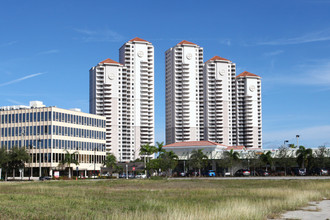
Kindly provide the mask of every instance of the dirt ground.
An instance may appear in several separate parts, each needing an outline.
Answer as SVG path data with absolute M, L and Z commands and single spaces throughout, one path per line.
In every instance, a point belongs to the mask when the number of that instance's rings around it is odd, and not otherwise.
M 301 210 L 291 211 L 285 213 L 278 219 L 276 220 L 290 220 L 294 219 L 309 220 L 330 220 L 330 200 L 322 200 L 324 201 L 316 202 L 311 202 L 309 206 L 302 208 Z

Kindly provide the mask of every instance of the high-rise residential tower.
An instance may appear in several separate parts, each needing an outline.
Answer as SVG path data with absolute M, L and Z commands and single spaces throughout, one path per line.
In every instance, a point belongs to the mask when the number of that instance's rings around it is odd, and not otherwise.
M 204 66 L 204 115 L 204 136 L 206 140 L 231 146 L 233 142 L 232 132 L 233 128 L 233 107 L 235 104 L 235 87 L 236 65 L 230 61 L 224 58 L 217 56 L 215 56 L 207 61 Z
M 183 41 L 166 51 L 166 144 L 189 141 L 199 141 L 206 140 L 229 146 L 234 146 L 243 145 L 247 147 L 262 148 L 261 98 L 261 78 L 257 75 L 245 72 L 236 77 L 236 64 L 227 59 L 215 56 L 203 64 L 203 48 L 193 43 L 187 41 Z
M 249 147 L 262 148 L 262 121 L 261 98 L 261 77 L 257 75 L 245 71 L 236 77 L 236 111 L 235 109 L 236 117 L 236 125 L 234 125 L 234 139 L 236 139 L 236 145 L 244 145 L 245 147 Z
M 193 43 L 184 40 L 166 51 L 166 99 L 166 144 L 169 144 L 182 141 L 198 141 L 204 139 L 203 120 L 203 48 Z
M 149 42 L 140 38 L 134 38 L 123 45 L 119 51 L 119 63 L 110 59 L 101 62 L 90 70 L 90 112 L 96 114 L 105 115 L 107 119 L 107 150 L 115 154 L 119 161 L 129 161 L 134 160 L 139 157 L 140 147 L 146 144 L 154 144 L 154 49 L 153 45 Z

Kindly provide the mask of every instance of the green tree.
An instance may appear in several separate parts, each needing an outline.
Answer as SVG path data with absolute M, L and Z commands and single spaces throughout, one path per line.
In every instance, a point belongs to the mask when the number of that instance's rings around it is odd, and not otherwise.
M 147 175 L 147 164 L 150 160 L 150 155 L 151 155 L 157 152 L 157 148 L 148 144 L 141 146 L 140 151 L 140 155 L 143 156 L 144 160 L 144 161 L 146 172 Z
M 9 163 L 9 167 L 13 172 L 13 178 L 15 178 L 15 170 L 19 169 L 23 169 L 25 165 L 25 161 L 26 162 L 30 161 L 30 156 L 28 152 L 27 152 L 25 148 L 21 147 L 20 148 L 15 146 L 11 148 L 8 155 Z
M 159 161 L 159 165 L 160 169 L 166 171 L 166 176 L 170 176 L 172 174 L 172 170 L 177 166 L 178 162 L 178 156 L 172 151 L 168 151 L 170 152 L 165 152 L 160 155 L 158 159 Z
M 304 169 L 304 168 L 310 164 L 307 164 L 311 161 L 312 155 L 312 149 L 308 148 L 307 150 L 304 146 L 299 146 L 299 149 L 296 151 L 297 161 L 300 167 Z
M 229 166 L 231 170 L 231 175 L 233 175 L 233 167 L 235 163 L 239 161 L 239 153 L 235 151 L 232 149 L 229 151 L 225 151 L 224 153 L 224 157 L 228 159 L 227 160 L 229 164 Z
M 1 147 L 0 150 L 0 170 L 2 170 L 5 172 L 5 180 L 7 180 L 7 177 L 9 157 L 7 150 L 3 147 Z M 0 171 L 1 172 L 3 171 Z
M 261 154 L 260 157 L 261 162 L 265 165 L 266 169 L 267 172 L 267 165 L 269 165 L 272 169 L 273 167 L 273 162 L 274 162 L 273 160 L 271 151 L 267 151 L 269 152 L 263 153 Z
M 285 146 L 280 146 L 278 150 L 278 156 L 277 160 L 279 165 L 283 167 L 284 169 L 285 177 L 287 174 L 287 168 L 293 165 L 294 160 L 293 159 L 290 155 L 290 148 Z
M 110 173 L 111 177 L 112 175 L 113 170 L 117 168 L 116 162 L 117 164 L 117 160 L 115 156 L 116 155 L 114 155 L 110 153 L 110 154 L 107 155 L 103 163 L 103 165 L 110 169 Z
M 315 163 L 316 161 L 316 166 L 320 167 L 318 168 L 323 168 L 325 167 L 327 162 L 330 159 L 327 156 L 327 155 L 329 151 L 325 146 L 319 146 L 315 153 L 316 153 L 316 158 L 314 159 L 316 159 Z
M 193 150 L 190 156 L 189 161 L 190 166 L 195 169 L 198 169 L 199 173 L 199 176 L 201 176 L 201 169 L 206 166 L 207 166 L 208 162 L 208 157 L 203 153 L 202 149 L 197 149 L 199 150 Z
M 79 165 L 79 163 L 77 159 L 75 159 L 78 154 L 78 152 L 76 151 L 71 154 L 67 149 L 66 152 L 66 153 L 63 160 L 59 163 L 64 166 L 67 165 L 68 169 L 69 169 L 69 173 L 68 178 L 72 178 L 71 177 L 73 174 L 73 169 L 71 169 L 71 164 Z
M 159 155 L 165 152 L 165 149 L 163 148 L 164 144 L 164 142 L 156 142 L 156 147 L 157 151 L 159 154 Z

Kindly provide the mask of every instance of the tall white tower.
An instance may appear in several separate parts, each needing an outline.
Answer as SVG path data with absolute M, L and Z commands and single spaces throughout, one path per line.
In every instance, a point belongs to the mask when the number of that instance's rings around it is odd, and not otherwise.
M 119 63 L 109 59 L 100 63 L 95 67 L 90 70 L 90 112 L 95 114 L 106 115 L 107 119 L 107 149 L 113 153 L 119 161 L 132 161 L 139 157 L 140 149 L 141 145 L 149 144 L 153 145 L 155 141 L 154 138 L 154 49 L 151 43 L 140 38 L 134 38 L 123 45 L 119 51 L 120 62 Z
M 236 145 L 243 145 L 246 147 L 262 148 L 262 122 L 261 99 L 261 77 L 257 75 L 245 71 L 236 77 L 236 129 L 235 133 Z
M 154 145 L 154 89 L 154 46 L 149 42 L 140 38 L 136 37 L 123 45 L 120 49 L 120 63 L 123 63 L 127 69 L 127 76 L 126 85 L 128 93 L 126 98 L 127 112 L 126 120 L 124 119 L 123 123 L 127 125 L 127 144 L 130 144 L 130 148 L 134 147 L 135 158 L 139 157 L 140 147 L 146 144 Z
M 203 120 L 203 48 L 193 43 L 184 40 L 166 51 L 166 99 L 166 144 L 184 141 L 198 141 L 204 139 Z
M 106 59 L 90 69 L 90 113 L 105 116 L 106 118 L 106 148 L 107 152 L 112 152 L 118 159 L 120 158 L 119 151 L 122 146 L 122 139 L 120 135 L 122 131 L 121 122 L 123 114 L 122 109 L 123 104 L 121 99 L 122 93 L 121 94 L 122 87 L 121 80 L 126 74 L 126 68 L 121 64 L 115 61 L 110 59 Z
M 205 140 L 211 141 L 229 146 L 233 145 L 232 129 L 233 127 L 233 113 L 234 97 L 233 91 L 235 91 L 235 87 L 236 65 L 229 60 L 217 56 L 215 56 L 207 61 L 204 66 L 204 132 Z

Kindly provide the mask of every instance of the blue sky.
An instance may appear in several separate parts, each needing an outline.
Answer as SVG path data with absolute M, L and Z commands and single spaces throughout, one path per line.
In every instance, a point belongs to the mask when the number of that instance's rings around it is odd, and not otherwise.
M 156 141 L 163 141 L 165 134 L 165 83 L 164 51 L 183 40 L 187 40 L 204 47 L 204 61 L 216 55 L 229 59 L 237 64 L 237 73 L 248 71 L 262 76 L 263 122 L 263 140 L 265 148 L 276 148 L 286 140 L 296 144 L 295 134 L 300 134 L 299 143 L 307 147 L 330 146 L 330 1 L 325 0 L 229 1 L 151 1 L 103 1 L 43 1 L 39 0 L 29 1 L 0 1 L 0 106 L 23 104 L 27 105 L 30 100 L 41 100 L 48 106 L 56 106 L 64 108 L 81 108 L 84 112 L 88 112 L 89 76 L 88 72 L 90 68 L 106 58 L 118 60 L 118 50 L 122 44 L 135 37 L 140 37 L 153 43 L 155 50 L 155 83 Z

